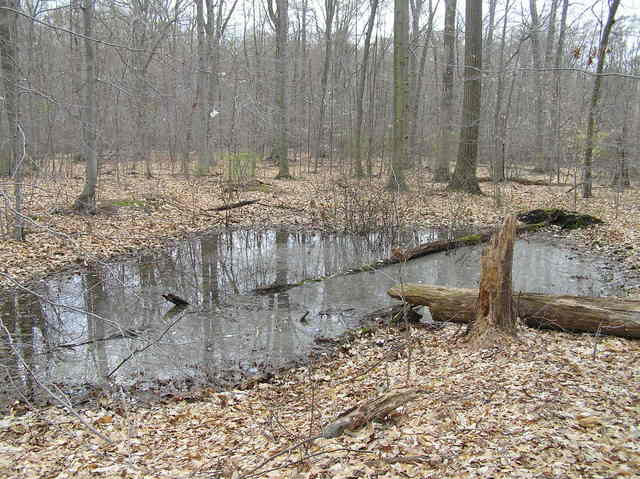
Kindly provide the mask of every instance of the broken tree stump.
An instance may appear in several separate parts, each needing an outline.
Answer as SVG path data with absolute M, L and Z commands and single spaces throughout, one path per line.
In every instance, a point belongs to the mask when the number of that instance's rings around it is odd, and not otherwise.
M 628 338 L 640 338 L 640 300 L 633 300 L 611 297 L 596 298 L 565 295 L 554 295 L 522 292 L 514 295 L 515 314 L 528 326 L 536 328 L 617 336 Z M 391 288 L 388 292 L 390 296 L 414 305 L 423 305 L 429 307 L 433 320 L 461 323 L 469 323 L 474 320 L 479 289 L 448 288 L 439 286 L 409 283 Z
M 489 244 L 483 251 L 481 258 L 481 273 L 479 293 L 474 320 L 469 327 L 467 337 L 469 342 L 477 346 L 481 346 L 490 341 L 493 335 L 498 332 L 513 336 L 516 330 L 516 324 L 512 306 L 512 274 L 513 252 L 516 230 L 516 220 L 514 216 L 507 216 L 504 221 L 502 229 L 494 234 Z

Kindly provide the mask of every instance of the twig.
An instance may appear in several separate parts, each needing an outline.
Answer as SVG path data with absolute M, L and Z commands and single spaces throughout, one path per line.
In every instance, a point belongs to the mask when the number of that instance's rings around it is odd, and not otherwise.
M 180 315 L 170 324 L 169 324 L 155 340 L 148 343 L 143 348 L 139 348 L 134 350 L 115 367 L 115 368 L 105 376 L 109 378 L 116 372 L 130 359 L 136 355 L 146 350 L 153 345 L 157 344 L 166 334 L 174 325 L 182 319 L 182 315 Z M 163 319 L 169 319 L 175 316 L 187 307 L 176 305 L 170 310 L 166 313 Z
M 390 414 L 393 410 L 414 399 L 419 394 L 425 392 L 424 390 L 412 389 L 400 389 L 380 396 L 348 410 L 342 414 L 335 420 L 324 427 L 320 433 L 305 439 L 267 458 L 247 473 L 239 477 L 239 479 L 246 479 L 253 476 L 265 465 L 277 458 L 311 442 L 322 437 L 326 439 L 338 437 L 346 431 L 352 431 L 357 429 L 375 419 L 380 419 Z
M 67 398 L 62 393 L 60 396 L 55 393 L 45 385 L 40 382 L 15 346 L 12 336 L 0 316 L 0 324 L 8 338 L 8 341 L 15 356 L 33 379 L 35 383 L 51 397 L 61 404 L 61 406 L 78 419 L 80 423 L 88 429 L 92 433 L 105 442 L 110 445 L 114 445 L 115 443 L 88 423 L 79 413 L 75 411 Z
M 223 211 L 249 205 L 256 203 L 260 200 L 256 199 L 253 199 L 255 200 L 244 200 L 229 204 L 213 208 L 204 211 Z

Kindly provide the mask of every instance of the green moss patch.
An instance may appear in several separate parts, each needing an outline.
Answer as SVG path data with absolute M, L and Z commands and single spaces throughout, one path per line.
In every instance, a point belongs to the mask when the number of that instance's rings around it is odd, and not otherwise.
M 603 223 L 603 221 L 590 215 L 554 208 L 547 209 L 538 209 L 520 213 L 517 216 L 518 220 L 524 223 L 529 224 L 554 225 L 566 230 L 570 230 L 582 228 L 597 224 Z

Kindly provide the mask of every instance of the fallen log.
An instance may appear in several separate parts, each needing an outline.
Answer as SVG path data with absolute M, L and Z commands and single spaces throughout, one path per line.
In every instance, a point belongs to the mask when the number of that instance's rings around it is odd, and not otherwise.
M 640 338 L 640 301 L 610 297 L 599 298 L 564 295 L 551 295 L 535 293 L 515 293 L 514 298 L 514 307 L 516 314 L 527 326 L 543 329 L 603 334 L 629 338 Z M 449 288 L 431 285 L 413 284 L 405 284 L 390 289 L 388 293 L 391 297 L 405 301 L 410 304 L 428 306 L 434 321 L 448 321 L 460 323 L 471 323 L 475 317 L 478 289 Z
M 258 198 L 253 200 L 244 200 L 229 204 L 213 208 L 211 208 L 205 211 L 214 211 L 218 212 L 241 207 L 253 204 L 259 202 Z
M 415 247 L 402 250 L 398 248 L 392 250 L 392 256 L 379 262 L 380 266 L 384 266 L 410 260 L 431 254 L 447 251 L 466 246 L 472 246 L 489 241 L 495 231 L 495 228 L 486 228 L 477 233 L 459 237 L 449 240 L 438 240 L 422 244 Z M 528 232 L 536 231 L 547 225 L 544 223 L 534 224 L 518 225 L 516 229 L 516 234 Z

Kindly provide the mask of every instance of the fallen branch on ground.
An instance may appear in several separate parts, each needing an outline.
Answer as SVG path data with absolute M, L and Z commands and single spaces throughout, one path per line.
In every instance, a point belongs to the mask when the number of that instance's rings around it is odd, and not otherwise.
M 245 479 L 260 474 L 258 471 L 267 464 L 275 459 L 317 439 L 322 438 L 326 439 L 338 437 L 348 431 L 354 431 L 376 419 L 383 419 L 396 409 L 410 401 L 414 400 L 419 394 L 426 392 L 425 390 L 407 388 L 389 392 L 379 397 L 352 408 L 342 414 L 334 421 L 325 426 L 319 434 L 303 440 L 269 457 L 238 479 Z
M 223 211 L 249 205 L 256 203 L 260 200 L 257 199 L 253 199 L 255 200 L 244 200 L 229 204 L 213 208 L 211 208 L 205 211 Z

